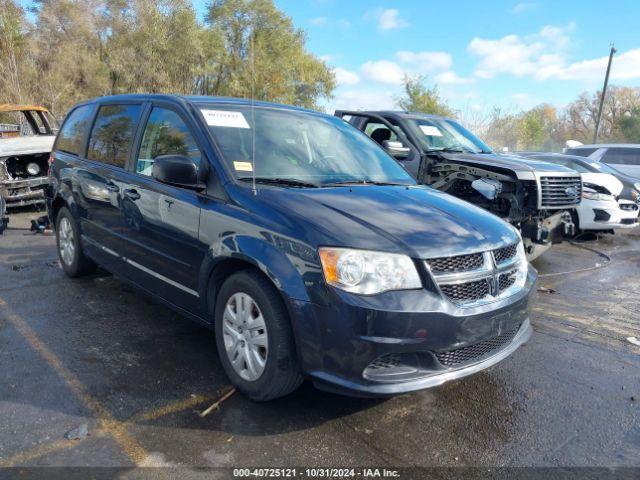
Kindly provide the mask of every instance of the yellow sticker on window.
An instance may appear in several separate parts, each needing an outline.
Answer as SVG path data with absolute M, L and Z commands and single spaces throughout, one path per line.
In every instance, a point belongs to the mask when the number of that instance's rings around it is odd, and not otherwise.
M 234 161 L 233 163 L 236 171 L 246 171 L 250 172 L 254 170 L 253 169 L 252 163 L 248 162 L 240 161 Z

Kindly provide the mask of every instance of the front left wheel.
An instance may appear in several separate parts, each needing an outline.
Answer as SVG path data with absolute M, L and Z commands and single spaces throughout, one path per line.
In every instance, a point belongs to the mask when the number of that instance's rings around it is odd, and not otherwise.
M 279 293 L 267 278 L 257 271 L 247 270 L 233 275 L 224 282 L 217 296 L 214 324 L 217 347 L 224 370 L 234 386 L 254 401 L 266 401 L 287 395 L 296 389 L 301 383 L 303 379 L 298 363 L 289 317 Z

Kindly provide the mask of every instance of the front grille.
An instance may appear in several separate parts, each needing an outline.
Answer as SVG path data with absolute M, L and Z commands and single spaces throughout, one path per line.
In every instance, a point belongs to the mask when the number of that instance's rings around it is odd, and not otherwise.
M 483 266 L 484 261 L 482 253 L 476 253 L 474 254 L 462 255 L 450 257 L 437 258 L 428 260 L 429 266 L 432 272 L 437 273 L 454 273 L 475 270 Z
M 503 292 L 505 290 L 509 288 L 515 283 L 517 270 L 513 270 L 513 271 L 499 275 L 498 282 L 499 292 Z
M 541 196 L 541 208 L 559 208 L 570 205 L 576 205 L 580 203 L 582 188 L 581 178 L 578 176 L 540 176 Z
M 632 219 L 623 219 L 621 220 L 621 224 L 627 225 L 631 225 L 637 223 L 638 219 L 634 218 L 630 218 Z
M 488 296 L 490 292 L 490 285 L 488 279 L 482 279 L 482 280 L 456 284 L 441 285 L 440 287 L 443 293 L 450 299 L 456 303 L 466 303 L 480 300 Z
M 503 293 L 511 294 L 515 293 L 512 288 L 516 282 L 518 270 L 517 263 L 513 263 L 518 259 L 518 243 L 499 248 L 492 251 L 426 260 L 429 268 L 440 290 L 445 297 L 460 307 L 466 307 L 495 300 Z
M 449 351 L 435 354 L 439 362 L 446 367 L 453 367 L 470 362 L 479 360 L 496 352 L 506 345 L 511 342 L 516 335 L 520 327 L 519 326 L 492 338 L 469 346 Z
M 493 251 L 494 258 L 497 265 L 499 265 L 511 259 L 516 256 L 517 250 L 517 243 L 509 246 L 498 249 Z

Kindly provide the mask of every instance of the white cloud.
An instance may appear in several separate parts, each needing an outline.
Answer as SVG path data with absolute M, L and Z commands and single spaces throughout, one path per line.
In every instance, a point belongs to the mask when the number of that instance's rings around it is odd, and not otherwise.
M 466 84 L 473 83 L 474 79 L 472 78 L 467 78 L 458 76 L 455 72 L 451 71 L 445 71 L 435 76 L 435 83 L 439 85 L 461 85 Z
M 377 61 L 369 61 L 362 65 L 361 70 L 363 75 L 367 78 L 374 81 L 387 84 L 392 84 L 397 85 L 402 84 L 403 78 L 405 73 L 401 67 L 396 63 L 386 60 L 381 60 Z
M 309 23 L 316 26 L 324 26 L 327 24 L 328 20 L 328 18 L 326 17 L 317 17 L 309 20 Z
M 537 9 L 539 6 L 539 4 L 534 2 L 523 2 L 515 5 L 512 9 L 512 13 L 515 14 L 521 14 Z
M 400 11 L 394 8 L 386 9 L 379 7 L 367 11 L 365 14 L 365 19 L 374 20 L 377 22 L 378 29 L 384 31 L 408 27 L 409 23 L 400 17 Z
M 601 81 L 604 77 L 608 60 L 608 56 L 604 56 L 599 58 L 577 62 L 569 65 L 554 72 L 549 72 L 549 77 L 552 77 L 564 80 L 570 80 Z M 640 78 L 640 49 L 634 49 L 615 56 L 612 63 L 611 74 L 611 80 L 623 80 L 636 79 Z
M 544 79 L 548 73 L 562 67 L 566 61 L 565 51 L 570 41 L 569 33 L 575 28 L 575 24 L 571 23 L 564 27 L 545 26 L 536 34 L 524 37 L 514 34 L 506 36 L 496 40 L 479 38 L 472 39 L 467 48 L 470 53 L 479 58 L 475 73 L 477 77 L 489 79 L 501 73 L 508 73 L 519 77 L 526 76 L 532 76 L 538 79 Z
M 532 98 L 530 94 L 526 93 L 515 93 L 508 96 L 516 106 L 521 109 L 528 109 L 534 107 L 538 102 Z
M 357 74 L 346 69 L 339 67 L 335 67 L 333 71 L 338 85 L 354 85 L 360 82 L 360 78 Z
M 395 97 L 401 92 L 384 89 L 375 89 L 371 90 L 353 89 L 338 89 L 334 97 L 329 105 L 327 105 L 327 109 L 330 113 L 337 109 L 360 110 L 383 110 L 396 108 L 395 101 Z
M 396 58 L 401 62 L 405 64 L 412 64 L 413 68 L 417 71 L 424 74 L 439 70 L 445 70 L 451 68 L 453 61 L 451 55 L 445 52 L 437 51 L 423 51 L 419 52 L 403 51 L 396 52 Z

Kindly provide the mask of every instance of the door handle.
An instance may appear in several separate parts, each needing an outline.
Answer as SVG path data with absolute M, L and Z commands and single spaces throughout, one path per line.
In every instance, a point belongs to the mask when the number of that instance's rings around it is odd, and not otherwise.
M 111 192 L 119 192 L 119 186 L 114 183 L 110 181 L 109 180 L 106 184 L 106 189 Z
M 141 197 L 137 190 L 133 189 L 127 189 L 123 192 L 126 197 L 133 201 L 137 200 Z

